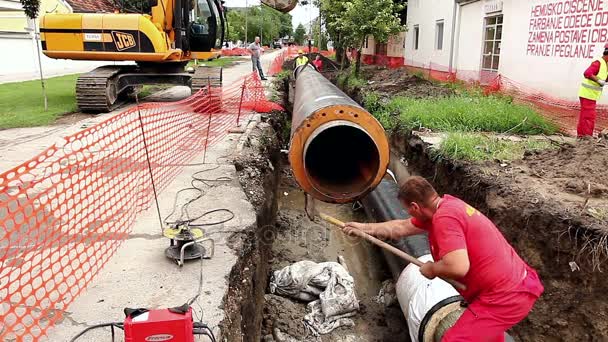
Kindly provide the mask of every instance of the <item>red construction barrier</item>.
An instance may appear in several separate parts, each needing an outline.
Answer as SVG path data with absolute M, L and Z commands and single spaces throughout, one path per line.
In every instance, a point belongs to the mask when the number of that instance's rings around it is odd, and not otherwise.
M 144 135 L 147 144 L 154 181 L 159 190 L 165 189 L 188 162 L 227 134 L 228 129 L 254 111 L 263 112 L 282 108 L 266 100 L 258 75 L 250 74 L 229 87 L 205 89 L 182 101 L 174 103 L 146 103 L 127 110 L 104 121 L 65 138 L 62 143 L 52 146 L 37 156 L 5 172 L 0 174 L 0 341 L 37 341 L 57 321 L 64 319 L 64 313 L 77 296 L 86 288 L 127 236 L 138 214 L 148 208 L 153 198 L 151 178 L 144 148 Z
M 252 54 L 245 48 L 234 48 L 230 49 L 225 49 L 221 50 L 222 57 L 223 56 L 246 56 Z
M 423 64 L 406 61 L 406 69 L 413 73 L 420 73 L 427 78 L 447 82 L 462 82 L 469 85 L 484 88 L 485 93 L 499 93 L 511 96 L 517 101 L 526 103 L 534 107 L 540 114 L 560 127 L 565 133 L 576 134 L 576 128 L 580 107 L 579 102 L 556 97 L 552 95 L 513 80 L 494 71 L 476 70 L 459 70 L 455 69 L 449 70 L 449 67 L 435 63 Z M 596 123 L 596 132 L 608 128 L 608 106 L 598 106 L 598 117 Z

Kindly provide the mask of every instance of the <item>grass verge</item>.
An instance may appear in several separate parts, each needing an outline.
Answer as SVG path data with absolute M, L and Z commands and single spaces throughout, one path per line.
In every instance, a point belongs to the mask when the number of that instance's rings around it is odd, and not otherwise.
M 552 134 L 558 131 L 558 127 L 547 121 L 530 107 L 520 104 L 514 104 L 508 97 L 491 96 L 461 95 L 442 98 L 414 99 L 406 97 L 395 97 L 387 103 L 383 103 L 377 94 L 367 94 L 365 98 L 365 105 L 381 122 L 386 129 L 391 130 L 399 128 L 409 130 L 423 127 L 438 131 L 453 132 L 492 132 L 518 134 Z
M 241 57 L 235 56 L 229 56 L 227 57 L 222 57 L 215 59 L 207 61 L 198 61 L 199 65 L 203 65 L 213 67 L 226 67 L 230 66 L 234 63 L 239 60 L 242 60 Z M 194 66 L 195 61 L 190 61 L 187 66 Z
M 548 149 L 552 146 L 550 142 L 545 140 L 527 139 L 520 141 L 514 141 L 494 136 L 490 136 L 477 133 L 465 133 L 456 132 L 448 134 L 439 147 L 437 153 L 443 158 L 472 161 L 498 160 L 507 161 L 521 159 L 526 151 L 536 151 Z
M 42 92 L 40 80 L 0 84 L 0 102 L 2 105 L 0 108 L 0 129 L 23 127 L 28 127 L 48 125 L 52 123 L 60 116 L 67 113 L 75 112 L 77 108 L 75 97 L 75 85 L 78 75 L 67 75 L 69 76 L 54 77 L 46 80 L 46 85 L 48 101 L 48 111 L 44 111 L 44 98 Z

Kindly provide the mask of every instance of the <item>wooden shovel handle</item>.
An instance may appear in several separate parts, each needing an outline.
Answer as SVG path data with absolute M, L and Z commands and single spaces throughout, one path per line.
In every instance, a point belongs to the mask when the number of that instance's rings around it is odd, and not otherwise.
M 398 249 L 391 245 L 368 234 L 359 230 L 355 229 L 351 231 L 357 236 L 370 242 L 371 243 L 391 252 L 392 253 L 411 263 L 420 267 L 424 264 L 421 261 L 414 257 Z M 319 213 L 320 217 L 324 220 L 340 228 L 345 228 L 345 223 L 335 218 L 325 214 Z M 466 290 L 466 286 L 460 282 L 450 279 L 439 277 L 443 280 L 447 282 L 457 289 L 460 290 Z

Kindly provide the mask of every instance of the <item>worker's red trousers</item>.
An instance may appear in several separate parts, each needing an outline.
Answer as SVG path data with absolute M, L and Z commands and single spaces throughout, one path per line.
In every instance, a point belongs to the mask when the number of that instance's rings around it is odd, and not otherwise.
M 505 332 L 526 317 L 544 289 L 537 274 L 532 268 L 527 268 L 527 274 L 520 286 L 506 293 L 481 296 L 470 303 L 465 311 L 453 327 L 449 329 L 443 337 L 441 342 L 503 342 Z
M 581 97 L 579 97 L 581 106 L 580 114 L 577 127 L 577 137 L 592 136 L 594 131 L 596 116 L 596 101 Z

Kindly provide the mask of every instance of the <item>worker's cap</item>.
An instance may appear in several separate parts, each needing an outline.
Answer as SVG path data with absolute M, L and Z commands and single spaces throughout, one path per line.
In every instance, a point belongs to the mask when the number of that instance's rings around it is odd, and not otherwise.
M 302 50 L 298 50 L 298 54 L 302 54 L 305 52 Z M 607 45 L 608 47 L 608 44 Z

